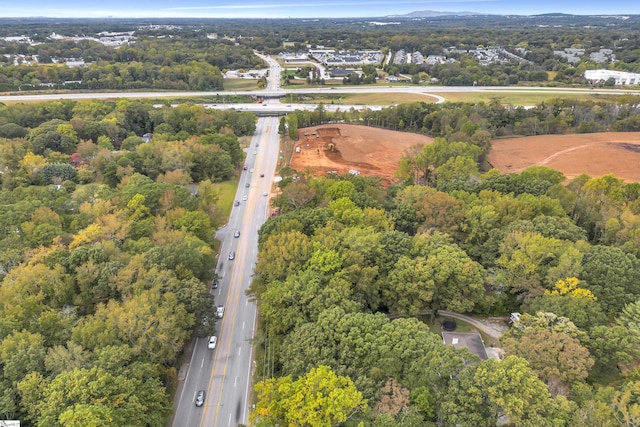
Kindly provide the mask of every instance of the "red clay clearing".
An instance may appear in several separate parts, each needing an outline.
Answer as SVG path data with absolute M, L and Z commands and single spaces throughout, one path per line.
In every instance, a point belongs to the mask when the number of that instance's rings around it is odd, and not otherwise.
M 543 165 L 561 171 L 569 180 L 583 173 L 595 177 L 611 173 L 628 182 L 640 180 L 640 132 L 605 132 L 586 134 L 552 135 L 498 139 L 493 141 L 488 159 L 492 166 L 504 173 L 515 173 L 533 165 Z M 434 139 L 421 135 L 348 124 L 331 124 L 301 129 L 295 147 L 300 147 L 300 153 L 293 152 L 290 166 L 298 170 L 310 169 L 315 175 L 324 175 L 329 172 L 342 174 L 354 169 L 364 176 L 379 176 L 387 182 L 392 182 L 400 160 L 406 151 L 414 145 L 431 143 Z
M 626 181 L 640 181 L 640 132 L 605 132 L 603 133 L 560 135 L 546 135 L 494 140 L 488 159 L 492 166 L 505 173 L 515 173 L 533 165 L 543 165 L 562 172 L 569 180 L 583 173 L 593 177 L 597 177 L 610 173 Z
M 431 143 L 434 139 L 421 135 L 348 124 L 332 124 L 300 129 L 298 130 L 299 139 L 296 143 L 290 164 L 292 168 L 302 171 L 308 168 L 316 175 L 325 175 L 332 172 L 343 174 L 353 170 L 364 176 L 378 176 L 389 182 L 393 181 L 395 172 L 398 168 L 399 161 L 407 150 L 414 145 Z M 301 148 L 300 153 L 296 152 L 297 147 Z

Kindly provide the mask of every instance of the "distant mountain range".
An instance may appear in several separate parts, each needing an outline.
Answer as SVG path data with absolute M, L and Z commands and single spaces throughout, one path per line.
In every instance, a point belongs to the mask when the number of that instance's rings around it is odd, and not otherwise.
M 388 15 L 387 18 L 427 18 L 456 16 L 460 17 L 479 16 L 516 16 L 513 14 L 493 14 L 465 11 L 457 12 L 424 10 L 422 11 L 416 11 L 401 15 Z M 521 15 L 524 16 L 535 16 L 543 18 L 561 18 L 580 17 L 584 15 L 577 15 L 562 13 L 543 13 L 545 14 L 527 15 Z M 602 14 L 595 14 L 592 16 L 602 16 Z
M 464 12 L 458 12 L 438 11 L 425 10 L 421 11 L 416 11 L 401 15 L 389 15 L 388 18 L 400 18 L 398 17 L 407 18 L 424 18 L 433 17 L 456 16 L 470 16 L 487 15 L 474 12 L 462 11 Z

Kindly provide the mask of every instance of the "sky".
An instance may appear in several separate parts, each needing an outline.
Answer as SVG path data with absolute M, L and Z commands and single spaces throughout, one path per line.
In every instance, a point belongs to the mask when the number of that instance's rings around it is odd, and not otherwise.
M 566 13 L 580 15 L 596 14 L 601 15 L 621 15 L 640 14 L 640 2 L 628 0 L 613 0 L 606 2 L 582 0 L 473 0 L 460 1 L 374 0 L 193 0 L 110 0 L 98 2 L 83 0 L 69 0 L 65 1 L 51 0 L 0 0 L 0 17 L 31 17 L 38 16 L 62 18 L 77 18 L 81 17 L 182 18 L 329 18 L 374 17 L 405 14 L 416 11 L 473 12 L 491 14 L 507 14 L 528 15 L 546 13 Z

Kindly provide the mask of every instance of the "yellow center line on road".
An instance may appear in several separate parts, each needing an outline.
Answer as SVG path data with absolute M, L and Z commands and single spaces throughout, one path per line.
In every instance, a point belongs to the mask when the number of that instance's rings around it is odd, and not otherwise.
M 231 329 L 229 336 L 224 336 L 224 339 L 227 340 L 227 354 L 225 358 L 221 382 L 221 386 L 219 391 L 219 395 L 222 395 L 224 385 L 224 381 L 228 367 L 229 357 L 231 350 L 232 339 L 235 325 L 235 321 L 237 314 L 237 310 L 233 310 Z M 230 306 L 229 302 L 233 295 L 236 308 L 238 305 L 239 293 L 232 294 L 231 290 L 236 288 L 232 285 L 225 301 L 225 311 L 228 313 Z M 235 270 L 240 257 L 239 255 L 235 261 L 230 280 L 230 284 L 234 284 L 236 275 Z M 210 385 L 216 372 L 216 363 L 219 359 L 215 358 L 208 384 Z M 220 405 L 220 399 L 217 400 L 213 426 L 215 426 L 217 421 Z M 221 333 L 224 329 L 228 316 L 224 316 L 222 320 L 221 327 L 219 333 L 219 339 L 223 337 Z M 207 411 L 209 405 L 206 405 L 200 423 L 201 427 L 206 419 Z M 238 254 L 243 253 L 239 250 L 243 242 L 239 242 L 238 247 Z
M 225 303 L 228 312 L 232 316 L 227 316 L 223 317 L 219 334 L 219 341 L 222 337 L 222 333 L 227 323 L 227 317 L 232 321 L 230 331 L 223 336 L 227 341 L 227 354 L 225 358 L 222 376 L 220 383 L 220 387 L 217 391 L 218 396 L 223 396 L 224 386 L 229 362 L 237 315 L 240 309 L 239 304 L 239 298 L 242 291 L 242 285 L 244 278 L 244 268 L 247 256 L 247 245 L 252 244 L 252 235 L 246 230 L 252 230 L 248 225 L 252 223 L 254 216 L 254 211 L 262 193 L 258 190 L 262 181 L 257 178 L 257 174 L 251 174 L 252 185 L 250 187 L 249 193 L 241 223 L 239 227 L 242 231 L 242 237 L 238 243 L 237 252 L 237 256 L 231 273 L 229 289 Z M 208 388 L 212 385 L 214 376 L 217 371 L 216 368 L 221 361 L 215 358 L 208 384 Z M 213 426 L 216 427 L 219 416 L 221 401 L 221 397 L 213 404 L 216 406 Z M 269 141 L 269 136 L 268 132 L 272 126 L 267 125 L 265 131 L 263 131 L 259 137 L 259 142 L 264 144 L 264 140 Z M 207 411 L 210 406 L 205 404 L 205 406 L 200 423 L 201 427 L 207 418 Z M 258 169 L 259 160 L 265 161 L 264 156 L 258 156 L 254 162 L 254 168 Z M 232 299 L 235 305 L 229 304 Z
M 227 355 L 225 359 L 221 383 L 219 393 L 220 396 L 222 396 L 224 389 L 225 382 L 229 359 L 231 352 L 231 347 L 233 334 L 235 327 L 235 322 L 238 310 L 234 310 L 232 319 L 231 330 L 229 336 L 224 338 L 228 340 L 227 347 Z M 213 426 L 216 426 L 220 408 L 220 400 L 219 398 L 216 407 Z M 239 293 L 236 293 L 234 300 L 236 309 L 238 307 Z M 214 370 L 212 370 L 212 379 L 213 377 Z
M 243 267 L 245 263 L 246 255 L 245 247 L 249 237 L 245 229 L 241 225 L 243 237 L 238 244 L 237 255 L 232 272 L 231 276 L 229 292 L 227 296 L 227 300 L 225 304 L 228 310 L 232 308 L 229 303 L 233 293 L 234 302 L 231 329 L 229 335 L 224 337 L 227 341 L 227 355 L 225 359 L 221 383 L 219 392 L 219 396 L 223 396 L 225 381 L 231 350 L 231 346 L 234 334 L 235 322 L 239 309 L 239 297 L 241 293 L 243 274 Z M 252 219 L 256 203 L 257 198 L 254 194 L 253 197 L 248 197 L 244 213 L 242 224 L 246 226 L 246 219 L 248 215 Z M 219 415 L 221 399 L 217 400 L 213 426 L 217 426 L 217 422 Z M 208 405 L 206 405 L 201 419 L 200 426 L 202 427 L 206 417 Z M 209 381 L 211 385 L 216 370 L 216 358 Z M 222 319 L 221 332 L 224 328 L 226 316 Z M 256 193 L 254 185 L 252 188 L 254 193 Z M 241 276 L 239 280 L 235 280 L 237 276 Z M 254 182 L 256 178 L 252 176 Z M 250 189 L 249 193 L 253 193 Z M 257 158 L 255 163 L 257 164 Z

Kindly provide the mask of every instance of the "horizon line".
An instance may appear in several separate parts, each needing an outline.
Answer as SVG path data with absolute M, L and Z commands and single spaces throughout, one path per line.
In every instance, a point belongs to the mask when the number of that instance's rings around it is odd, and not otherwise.
M 446 11 L 427 10 L 423 11 L 416 11 L 403 14 L 372 15 L 370 16 L 351 16 L 331 17 L 317 16 L 295 17 L 288 16 L 272 17 L 257 17 L 235 16 L 231 17 L 227 16 L 222 17 L 218 16 L 173 16 L 169 15 L 163 16 L 144 16 L 110 15 L 100 16 L 82 15 L 71 17 L 68 16 L 64 17 L 44 15 L 14 16 L 10 16 L 0 17 L 0 20 L 13 19 L 50 19 L 65 20 L 88 19 L 234 19 L 257 20 L 285 19 L 290 20 L 313 19 L 356 19 L 379 18 L 415 18 L 421 16 L 411 16 L 412 14 L 422 12 L 429 12 L 448 15 L 432 16 L 423 16 L 426 18 L 433 18 L 447 16 L 467 15 L 480 16 L 520 16 L 525 17 L 547 15 L 586 16 L 640 16 L 640 13 L 587 13 L 583 14 L 560 12 L 544 12 L 529 14 L 507 13 L 486 13 L 466 11 Z

